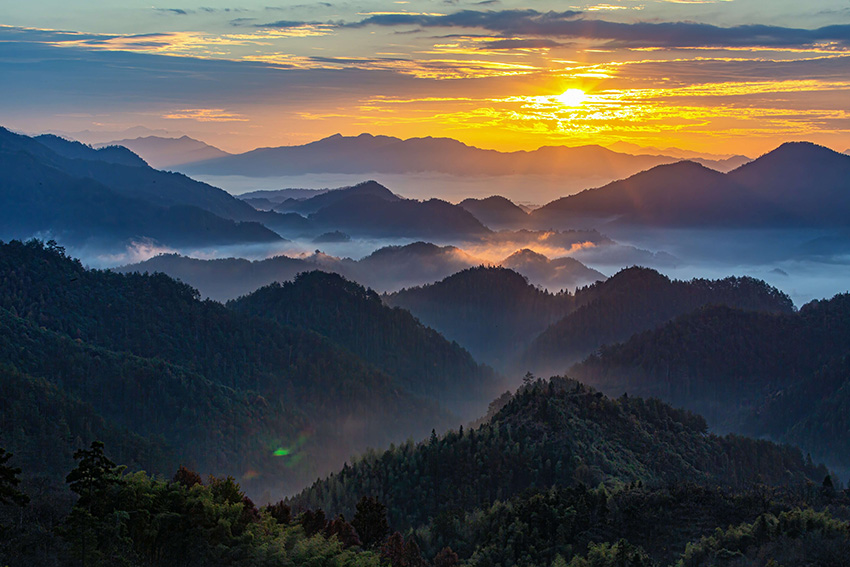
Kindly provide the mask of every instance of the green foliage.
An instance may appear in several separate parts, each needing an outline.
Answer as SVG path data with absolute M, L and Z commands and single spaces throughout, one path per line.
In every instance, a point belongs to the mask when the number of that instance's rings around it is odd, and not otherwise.
M 635 547 L 623 539 L 614 544 L 604 543 L 596 545 L 591 544 L 586 557 L 576 557 L 569 563 L 569 567 L 651 567 L 655 564 L 640 547 Z
M 207 472 L 250 471 L 255 483 L 285 489 L 334 467 L 360 447 L 382 444 L 397 436 L 423 435 L 446 417 L 435 405 L 413 397 L 386 375 L 321 336 L 234 312 L 217 303 L 199 300 L 196 291 L 163 275 L 123 275 L 87 269 L 56 247 L 14 241 L 0 246 L 0 337 L 0 371 L 15 378 L 0 382 L 0 405 L 14 411 L 0 418 L 0 442 L 25 459 L 21 462 L 35 475 L 58 476 L 68 465 L 74 442 L 78 447 L 100 436 L 108 441 L 122 461 L 160 473 L 175 470 L 180 460 Z M 339 432 L 349 423 L 361 424 L 341 439 Z
M 66 520 L 62 535 L 69 542 L 71 554 L 88 566 L 111 565 L 143 566 L 266 565 L 291 565 L 378 566 L 378 556 L 349 547 L 341 537 L 342 529 L 309 533 L 299 524 L 282 524 L 267 510 L 257 510 L 232 477 L 222 478 L 211 477 L 206 485 L 154 480 L 142 472 L 125 475 L 118 469 L 107 467 L 111 463 L 102 455 L 103 444 L 94 444 L 90 450 L 80 452 L 80 463 L 78 476 L 91 478 L 108 469 L 111 482 L 97 484 L 96 505 L 83 493 Z
M 387 519 L 387 508 L 375 498 L 365 496 L 360 499 L 356 506 L 356 511 L 353 518 L 352 524 L 358 533 L 364 547 L 368 549 L 373 549 L 383 542 L 389 532 L 389 527 Z
M 850 438 L 846 434 L 850 421 L 850 295 L 842 293 L 827 301 L 814 301 L 802 307 L 798 313 L 757 313 L 717 306 L 707 307 L 679 318 L 658 329 L 636 335 L 623 344 L 608 346 L 571 370 L 575 376 L 606 391 L 660 397 L 703 414 L 717 427 L 760 437 L 765 436 L 800 445 L 831 465 L 850 468 Z
M 777 515 L 767 514 L 760 516 L 755 522 L 717 530 L 712 534 L 689 546 L 678 563 L 677 567 L 699 567 L 754 566 L 765 567 L 775 565 L 816 565 L 821 566 L 844 565 L 850 555 L 850 524 L 835 519 L 824 513 L 819 513 L 809 509 L 797 509 Z
M 71 490 L 79 496 L 78 503 L 91 511 L 99 495 L 108 489 L 110 484 L 116 482 L 120 474 L 113 462 L 104 455 L 104 442 L 92 441 L 90 449 L 80 449 L 74 455 L 74 459 L 79 461 L 78 466 L 67 475 L 66 480 Z

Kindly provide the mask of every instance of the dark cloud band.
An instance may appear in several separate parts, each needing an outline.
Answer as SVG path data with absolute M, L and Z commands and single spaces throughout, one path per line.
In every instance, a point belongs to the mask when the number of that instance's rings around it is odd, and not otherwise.
M 835 25 L 814 29 L 803 29 L 761 25 L 746 25 L 726 27 L 690 22 L 651 23 L 647 22 L 623 23 L 581 18 L 582 13 L 576 11 L 554 12 L 540 12 L 533 10 L 478 11 L 465 10 L 447 15 L 394 14 L 374 15 L 345 27 L 386 26 L 406 26 L 481 29 L 507 36 L 530 38 L 582 38 L 604 41 L 608 47 L 638 48 L 645 47 L 678 48 L 705 47 L 774 47 L 779 48 L 802 47 L 825 43 L 836 43 L 842 46 L 850 46 L 850 25 Z

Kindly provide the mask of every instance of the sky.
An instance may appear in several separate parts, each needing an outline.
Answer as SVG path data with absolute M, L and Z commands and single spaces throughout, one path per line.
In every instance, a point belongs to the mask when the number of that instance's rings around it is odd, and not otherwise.
M 541 146 L 628 143 L 661 148 L 673 146 L 707 153 L 757 156 L 788 140 L 809 140 L 843 151 L 850 148 L 850 0 L 609 0 L 602 2 L 531 0 L 375 0 L 319 2 L 256 0 L 94 1 L 34 0 L 4 3 L 0 23 L 0 125 L 26 133 L 95 131 L 105 136 L 139 125 L 162 134 L 188 134 L 229 151 L 245 151 L 255 147 L 303 144 L 333 134 L 355 135 L 364 132 L 402 137 L 447 136 L 479 147 L 503 150 L 531 150 Z

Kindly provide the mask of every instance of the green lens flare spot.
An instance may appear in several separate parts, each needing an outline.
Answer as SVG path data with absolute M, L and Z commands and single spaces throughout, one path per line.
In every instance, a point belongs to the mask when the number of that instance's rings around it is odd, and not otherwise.
M 286 448 L 277 448 L 273 453 L 273 455 L 279 457 L 283 456 L 287 456 L 291 454 L 291 450 Z

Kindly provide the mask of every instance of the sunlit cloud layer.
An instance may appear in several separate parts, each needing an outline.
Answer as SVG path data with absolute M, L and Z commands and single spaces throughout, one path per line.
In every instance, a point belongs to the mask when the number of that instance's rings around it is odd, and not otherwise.
M 850 10 L 842 0 L 822 0 L 816 10 L 789 0 L 738 2 L 727 0 L 616 0 L 565 5 L 554 0 L 471 2 L 365 0 L 357 5 L 331 2 L 271 6 L 266 4 L 152 5 L 135 0 L 108 6 L 84 0 L 70 8 L 53 0 L 36 0 L 29 5 L 12 5 L 0 30 L 0 70 L 4 77 L 0 123 L 23 131 L 119 129 L 137 125 L 187 132 L 230 150 L 310 141 L 333 133 L 450 136 L 475 145 L 503 149 L 528 149 L 549 144 L 611 143 L 622 140 L 651 145 L 675 145 L 706 151 L 722 142 L 725 150 L 756 154 L 787 139 L 810 139 L 843 150 L 850 146 L 847 94 L 850 83 Z

